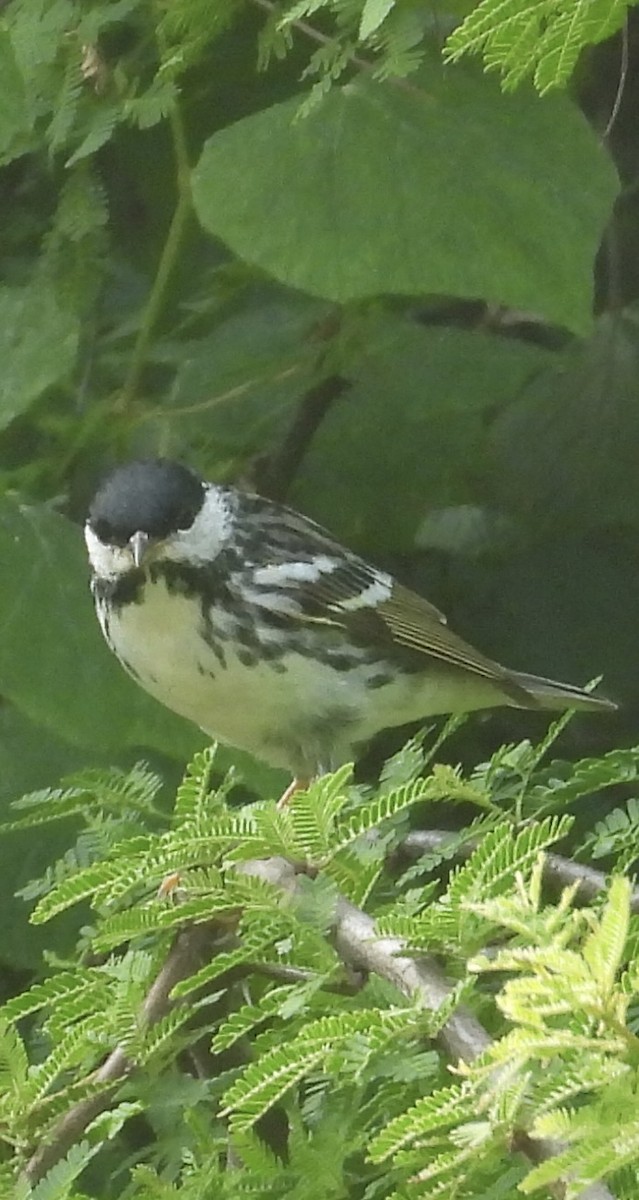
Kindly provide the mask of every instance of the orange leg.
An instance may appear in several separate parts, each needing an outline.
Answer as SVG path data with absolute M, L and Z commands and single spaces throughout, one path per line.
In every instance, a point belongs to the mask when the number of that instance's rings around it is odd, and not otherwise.
M 171 873 L 164 877 L 157 890 L 157 898 L 161 899 L 165 899 L 169 897 L 175 899 L 179 888 L 181 884 L 181 874 L 177 871 Z
M 286 807 L 296 792 L 306 790 L 311 782 L 310 779 L 294 777 L 292 781 L 280 798 L 277 803 L 277 809 L 279 810 Z

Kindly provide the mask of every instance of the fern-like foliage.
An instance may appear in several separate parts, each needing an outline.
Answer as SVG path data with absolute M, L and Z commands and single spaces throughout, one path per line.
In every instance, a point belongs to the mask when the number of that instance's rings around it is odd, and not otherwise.
M 505 88 L 515 88 L 525 77 L 532 77 L 541 95 L 565 84 L 572 74 L 579 56 L 585 46 L 597 44 L 609 37 L 621 27 L 634 0 L 482 0 L 449 37 L 445 52 L 447 58 L 454 62 L 466 53 L 481 53 L 487 68 L 501 71 Z
M 355 786 L 348 766 L 317 781 L 282 810 L 271 799 L 235 808 L 231 776 L 216 780 L 214 750 L 196 754 L 179 786 L 170 816 L 155 806 L 160 782 L 146 767 L 85 773 L 20 801 L 18 821 L 70 815 L 93 840 L 88 862 L 71 858 L 35 886 L 33 920 L 41 924 L 81 905 L 91 905 L 91 924 L 82 930 L 78 955 L 56 964 L 0 1009 L 0 1128 L 13 1189 L 35 1143 L 55 1140 L 69 1110 L 94 1114 L 77 1137 L 77 1156 L 66 1152 L 37 1185 L 44 1195 L 79 1200 L 77 1176 L 141 1110 L 163 1132 L 161 1154 L 149 1142 L 127 1188 L 130 1197 L 205 1200 L 209 1195 L 341 1199 L 353 1163 L 372 1197 L 490 1195 L 502 1180 L 530 1192 L 561 1180 L 567 1195 L 602 1175 L 630 1195 L 639 1167 L 633 1102 L 639 1069 L 637 940 L 629 881 L 617 872 L 600 904 L 577 908 L 573 885 L 551 903 L 544 886 L 544 853 L 571 835 L 572 814 L 558 811 L 589 792 L 636 780 L 639 750 L 574 764 L 543 763 L 557 729 L 540 745 L 508 746 L 470 773 L 432 762 L 422 741 L 414 742 L 386 767 L 378 790 Z M 449 838 L 450 854 L 414 864 L 397 879 L 397 850 L 418 804 L 420 813 L 454 813 L 458 828 Z M 459 1065 L 455 1082 L 434 1043 L 466 1007 L 482 1015 L 496 1035 L 477 1060 Z M 446 964 L 451 981 L 435 1012 L 423 1006 L 428 991 L 403 985 L 394 965 L 397 950 L 428 956 L 435 948 Z M 353 968 L 335 932 L 354 902 L 372 918 L 360 949 L 365 962 L 370 939 L 379 939 L 380 977 Z M 520 1132 L 559 1139 L 563 1147 L 558 1157 L 532 1167 L 505 1161 L 506 1148 Z M 255 1134 L 278 1113 L 286 1114 L 287 1161 Z M 160 1005 L 156 993 L 168 965 L 197 934 L 200 951 L 167 977 Z M 453 855 L 471 842 L 471 855 L 457 865 Z M 606 843 L 624 859 L 628 841 Z M 189 1116 L 176 1130 L 175 1107 Z M 229 1153 L 238 1167 L 222 1169 Z M 105 1062 L 122 1073 L 111 1080 Z
M 637 1168 L 636 1112 L 631 1102 L 639 1059 L 639 1044 L 626 1025 L 628 995 L 621 976 L 627 947 L 629 883 L 617 876 L 600 913 L 575 914 L 566 896 L 559 910 L 544 911 L 539 887 L 540 873 L 534 871 L 528 885 L 505 898 L 467 903 L 517 937 L 490 959 L 483 956 L 470 964 L 472 970 L 511 974 L 496 999 L 507 1019 L 511 1028 L 465 1071 L 463 1083 L 434 1092 L 391 1121 L 372 1141 L 368 1152 L 374 1161 L 392 1160 L 401 1177 L 420 1184 L 416 1194 L 454 1196 L 454 1180 L 467 1174 L 470 1150 L 476 1162 L 489 1163 L 501 1137 L 514 1135 L 522 1124 L 539 1136 L 560 1139 L 568 1148 L 529 1171 L 518 1186 L 526 1194 L 561 1180 L 566 1194 L 575 1200 L 588 1185 L 626 1165 Z M 546 923 L 545 937 L 539 920 L 534 927 L 538 946 L 525 945 L 526 919 L 537 913 Z M 614 1146 L 606 1153 L 604 1128 L 616 1112 Z
M 511 89 L 530 77 L 540 94 L 566 85 L 584 48 L 605 40 L 621 28 L 635 0 L 480 0 L 449 35 L 444 47 L 444 58 L 453 62 L 468 54 L 481 54 L 486 69 L 500 71 L 505 89 Z M 272 12 L 261 36 L 261 62 L 266 65 L 271 57 L 281 57 L 290 49 L 296 28 L 304 30 L 318 22 L 321 43 L 310 59 L 304 76 L 316 79 L 313 90 L 303 103 L 304 112 L 356 63 L 363 47 L 373 76 L 380 79 L 404 78 L 419 68 L 440 38 L 437 18 L 393 0 L 285 0 Z

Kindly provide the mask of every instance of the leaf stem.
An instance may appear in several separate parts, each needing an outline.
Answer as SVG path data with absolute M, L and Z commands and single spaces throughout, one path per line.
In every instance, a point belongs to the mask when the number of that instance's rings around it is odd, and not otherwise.
M 126 411 L 130 409 L 138 390 L 152 336 L 164 306 L 168 285 L 177 263 L 192 207 L 192 199 L 190 181 L 190 171 L 184 126 L 179 108 L 176 104 L 168 115 L 176 167 L 177 200 L 151 291 L 144 312 L 133 350 L 130 367 L 119 400 L 120 411 Z

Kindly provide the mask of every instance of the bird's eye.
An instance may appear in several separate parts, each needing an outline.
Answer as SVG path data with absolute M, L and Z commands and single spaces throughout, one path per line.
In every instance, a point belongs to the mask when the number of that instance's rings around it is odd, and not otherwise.
M 113 526 L 107 521 L 103 519 L 99 519 L 93 522 L 93 528 L 95 533 L 102 543 L 109 545 L 118 545 L 122 546 L 126 545 L 127 539 L 117 534 Z
M 108 523 L 102 520 L 93 521 L 93 528 L 95 533 L 100 540 L 105 543 L 110 543 L 112 531 Z
M 194 516 L 193 509 L 190 507 L 182 510 L 178 515 L 176 519 L 177 529 L 181 531 L 189 529 L 193 521 Z

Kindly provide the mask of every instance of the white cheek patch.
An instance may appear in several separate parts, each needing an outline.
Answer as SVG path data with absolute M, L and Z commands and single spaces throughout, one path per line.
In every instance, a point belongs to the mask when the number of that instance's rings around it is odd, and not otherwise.
M 309 562 L 288 562 L 269 565 L 260 567 L 253 571 L 253 582 L 259 586 L 279 586 L 286 587 L 289 582 L 313 583 L 320 579 L 323 575 L 333 572 L 340 565 L 339 560 L 325 555 L 319 555 Z
M 87 522 L 84 529 L 84 534 L 90 562 L 94 572 L 99 578 L 115 578 L 132 570 L 134 564 L 131 552 L 128 548 L 115 546 L 103 543 L 93 531 Z
M 393 582 L 390 576 L 379 573 L 370 584 L 357 595 L 332 604 L 328 607 L 337 612 L 355 611 L 363 608 L 374 607 L 388 599 L 392 592 Z
M 194 564 L 211 562 L 218 554 L 227 540 L 230 533 L 233 515 L 230 498 L 213 485 L 208 488 L 203 505 L 189 529 L 182 530 L 168 538 L 164 544 L 162 557 L 177 561 L 187 561 Z

